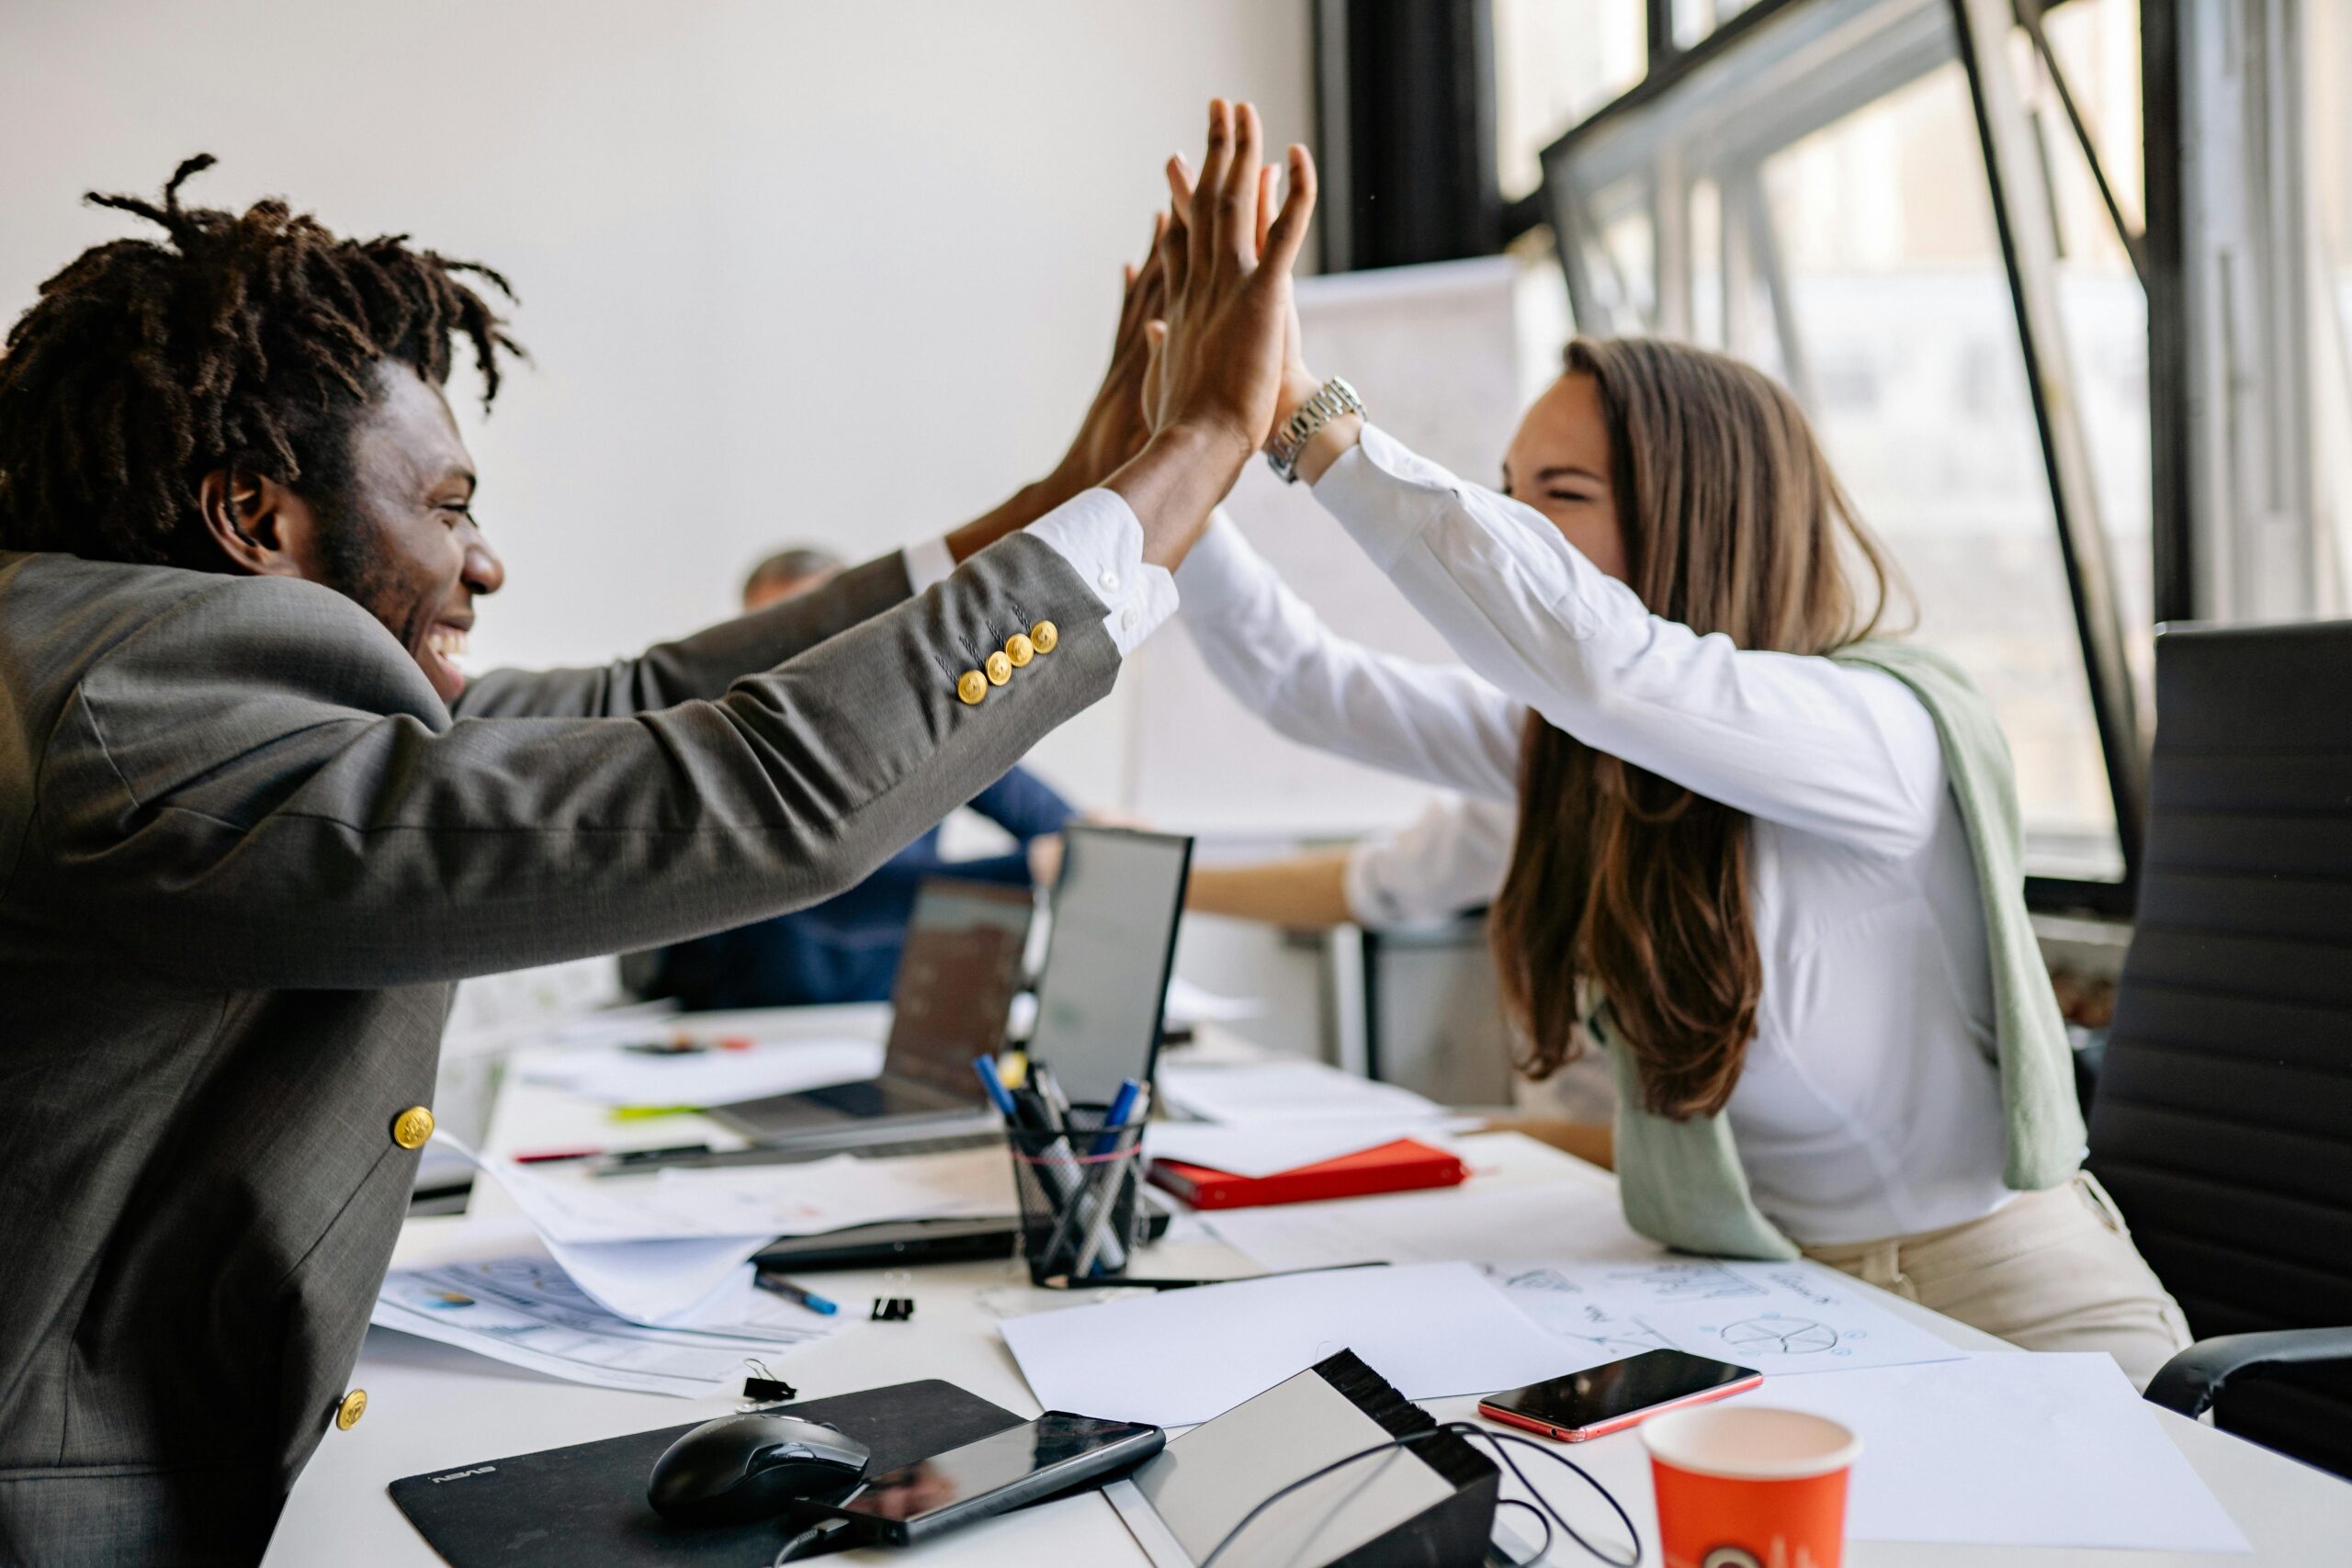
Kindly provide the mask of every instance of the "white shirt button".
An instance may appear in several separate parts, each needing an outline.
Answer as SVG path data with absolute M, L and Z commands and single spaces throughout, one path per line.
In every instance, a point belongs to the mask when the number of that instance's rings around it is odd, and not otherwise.
M 1123 614 L 1121 623 L 1124 630 L 1133 631 L 1138 625 L 1140 620 L 1140 612 L 1133 607 L 1129 607 Z
M 1098 580 L 1100 587 L 1106 592 L 1116 592 L 1122 582 L 1116 571 L 1105 570 L 1100 576 Z

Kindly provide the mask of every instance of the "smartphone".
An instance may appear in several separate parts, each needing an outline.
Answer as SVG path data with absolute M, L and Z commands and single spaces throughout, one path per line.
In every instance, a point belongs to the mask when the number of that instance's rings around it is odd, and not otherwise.
M 1133 1466 L 1161 1451 L 1166 1433 L 1157 1427 L 1049 1411 L 1030 1423 L 866 1479 L 856 1493 L 820 1511 L 852 1520 L 854 1534 L 862 1541 L 904 1546 L 927 1540 L 984 1517 L 1006 1512 Z
M 1569 1442 L 1586 1440 L 1629 1427 L 1650 1416 L 1672 1409 L 1712 1401 L 1753 1389 L 1763 1381 L 1758 1371 L 1668 1349 L 1657 1349 L 1481 1400 L 1478 1412 L 1494 1419 Z

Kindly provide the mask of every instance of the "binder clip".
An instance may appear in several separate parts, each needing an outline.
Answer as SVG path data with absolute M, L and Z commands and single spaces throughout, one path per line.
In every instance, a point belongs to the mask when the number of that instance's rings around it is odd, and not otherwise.
M 797 1398 L 797 1390 L 787 1382 L 776 1378 L 764 1363 L 755 1359 L 747 1358 L 744 1364 L 752 1370 L 754 1375 L 747 1376 L 743 1384 L 743 1399 L 756 1404 L 771 1404 Z
M 911 1298 L 900 1297 L 876 1297 L 873 1302 L 869 1321 L 885 1322 L 902 1322 L 910 1320 L 913 1314 L 915 1304 Z

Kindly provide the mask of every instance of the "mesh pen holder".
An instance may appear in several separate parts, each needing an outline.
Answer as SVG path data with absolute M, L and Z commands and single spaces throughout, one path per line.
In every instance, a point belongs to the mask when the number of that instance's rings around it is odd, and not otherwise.
M 1005 1134 L 1013 1167 L 1020 1213 L 1020 1247 L 1034 1284 L 1114 1278 L 1125 1272 L 1140 1239 L 1142 1123 L 1106 1130 L 1107 1106 L 1072 1105 L 1066 1131 L 1049 1133 L 1008 1125 Z

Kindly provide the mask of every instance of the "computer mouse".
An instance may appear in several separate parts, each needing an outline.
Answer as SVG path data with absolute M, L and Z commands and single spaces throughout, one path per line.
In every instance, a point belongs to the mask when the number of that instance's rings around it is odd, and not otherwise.
M 647 1495 L 650 1506 L 664 1517 L 680 1523 L 708 1524 L 744 1522 L 773 1516 L 801 1497 L 839 1495 L 864 1474 L 871 1454 L 865 1445 L 830 1426 L 787 1416 L 753 1413 L 718 1418 L 685 1432 L 667 1449 L 651 1471 Z

